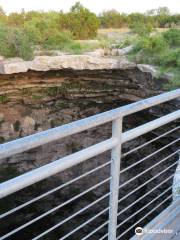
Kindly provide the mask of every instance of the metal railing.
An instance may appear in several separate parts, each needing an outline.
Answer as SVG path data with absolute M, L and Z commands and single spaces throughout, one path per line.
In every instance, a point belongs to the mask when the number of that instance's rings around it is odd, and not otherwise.
M 100 216 L 109 213 L 109 218 L 85 236 L 80 239 L 92 239 L 92 236 L 97 234 L 98 231 L 108 226 L 107 233 L 100 237 L 101 240 L 107 238 L 110 240 L 120 239 L 140 222 L 172 197 L 170 194 L 149 212 L 128 227 L 117 236 L 118 230 L 126 223 L 149 206 L 153 205 L 154 202 L 167 194 L 171 190 L 171 186 L 166 189 L 160 194 L 132 214 L 124 220 L 118 221 L 119 216 L 124 213 L 159 187 L 168 181 L 173 178 L 174 174 L 164 178 L 159 184 L 138 198 L 126 207 L 121 210 L 121 202 L 131 196 L 144 186 L 146 186 L 163 174 L 168 172 L 171 168 L 176 166 L 177 160 L 157 174 L 146 181 L 119 199 L 121 189 L 134 181 L 149 171 L 177 155 L 179 149 L 170 154 L 162 159 L 125 182 L 120 184 L 120 176 L 138 165 L 138 164 L 143 163 L 163 150 L 179 142 L 179 138 L 128 166 L 121 169 L 121 159 L 133 153 L 165 136 L 178 130 L 178 126 L 147 142 L 123 154 L 121 150 L 121 145 L 162 126 L 176 120 L 180 117 L 180 110 L 178 110 L 125 132 L 122 132 L 123 117 L 151 107 L 180 97 L 180 89 L 169 92 L 125 106 L 74 122 L 26 137 L 0 145 L 0 160 L 15 155 L 51 142 L 107 123 L 112 121 L 112 137 L 108 139 L 50 163 L 4 182 L 0 184 L 0 198 L 2 199 L 16 192 L 50 177 L 107 151 L 111 150 L 111 160 L 98 166 L 91 170 L 36 197 L 5 212 L 1 213 L 0 220 L 5 218 L 53 193 L 58 191 L 92 174 L 97 172 L 102 169 L 110 166 L 110 175 L 105 179 L 58 205 L 10 231 L 1 236 L 0 239 L 7 239 L 22 230 L 60 209 L 99 187 L 110 183 L 110 191 L 66 218 L 32 238 L 34 240 L 40 239 L 65 224 L 72 219 L 80 215 L 85 211 L 92 208 L 103 200 L 109 198 L 109 206 L 99 212 L 60 238 L 62 240 L 69 238 L 78 231 L 80 231 L 87 225 L 91 223 Z

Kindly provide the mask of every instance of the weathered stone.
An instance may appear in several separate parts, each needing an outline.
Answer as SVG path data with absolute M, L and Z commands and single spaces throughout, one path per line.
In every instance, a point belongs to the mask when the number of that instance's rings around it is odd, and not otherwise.
M 143 72 L 147 73 L 151 73 L 152 76 L 156 77 L 157 76 L 159 72 L 158 73 L 157 67 L 151 65 L 145 64 L 137 64 L 138 69 Z
M 0 70 L 0 74 L 10 74 L 27 72 L 28 70 L 41 71 L 58 70 L 62 69 L 85 70 L 85 69 L 89 70 L 112 69 L 126 69 L 131 68 L 135 66 L 135 64 L 131 63 L 123 57 L 119 59 L 107 58 L 103 58 L 102 55 L 109 55 L 118 56 L 118 51 L 114 49 L 112 54 L 110 50 L 106 50 L 110 52 L 99 50 L 93 54 L 81 55 L 71 55 L 49 56 L 39 56 L 35 57 L 33 61 L 24 61 L 20 58 L 8 59 L 1 63 Z
M 22 72 L 27 72 L 29 68 L 28 65 L 29 62 L 28 61 L 24 61 L 20 58 L 14 58 L 12 59 L 8 59 L 3 62 L 3 64 L 0 68 L 0 74 L 10 74 Z
M 22 136 L 30 135 L 31 134 L 35 132 L 34 130 L 35 124 L 35 123 L 34 119 L 28 116 L 24 118 L 21 128 L 22 130 Z
M 119 54 L 124 54 L 125 55 L 132 51 L 133 49 L 133 45 L 130 45 L 130 46 L 120 49 L 119 50 Z
M 14 131 L 14 129 L 13 124 L 12 124 L 8 122 L 3 122 L 2 124 L 1 122 L 0 131 L 0 136 L 4 138 L 6 140 L 8 140 L 12 135 L 13 137 Z
M 131 63 L 127 60 L 123 59 L 117 59 L 107 58 L 95 57 L 87 55 L 76 55 L 78 56 L 72 55 L 66 55 L 68 56 L 63 56 L 47 57 L 49 56 L 35 57 L 35 58 L 30 64 L 30 70 L 41 71 L 55 70 L 64 69 L 83 70 L 88 69 L 86 70 L 109 69 L 126 69 L 131 68 L 135 66 L 135 64 Z
M 4 114 L 2 113 L 0 113 L 0 124 L 3 120 L 4 122 Z

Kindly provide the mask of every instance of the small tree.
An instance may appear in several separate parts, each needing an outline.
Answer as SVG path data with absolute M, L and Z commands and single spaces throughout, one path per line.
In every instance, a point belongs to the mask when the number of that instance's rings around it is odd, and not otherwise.
M 99 17 L 101 22 L 101 26 L 105 28 L 121 28 L 124 24 L 125 26 L 124 21 L 124 16 L 122 15 L 117 11 L 112 9 L 112 10 L 107 11 L 103 11 L 100 15 Z
M 84 39 L 93 38 L 96 36 L 99 25 L 99 21 L 96 15 L 88 10 L 88 9 L 84 7 L 79 3 L 81 2 L 77 2 L 71 9 L 70 13 L 67 14 L 68 27 L 69 29 L 72 33 L 75 39 Z

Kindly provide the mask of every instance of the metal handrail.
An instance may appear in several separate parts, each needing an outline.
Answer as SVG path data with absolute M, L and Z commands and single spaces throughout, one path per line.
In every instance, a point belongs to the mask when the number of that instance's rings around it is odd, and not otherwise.
M 0 184 L 0 199 L 6 196 L 24 188 L 58 173 L 82 162 L 86 160 L 96 156 L 111 149 L 117 145 L 120 140 L 116 137 L 112 138 L 104 141 L 100 143 L 94 145 L 75 153 L 50 163 L 17 177 L 13 179 Z M 133 129 L 121 134 L 122 136 L 121 144 L 131 140 L 147 132 L 155 129 L 161 126 L 177 119 L 180 117 L 180 110 L 177 111 L 157 119 Z M 17 141 L 13 141 L 15 146 L 19 140 L 15 140 Z M 3 146 L 7 144 L 2 144 Z M 1 152 L 1 145 L 0 147 Z
M 127 142 L 155 129 L 180 118 L 180 110 L 178 110 L 125 132 L 122 132 L 123 117 L 128 115 L 151 107 L 180 97 L 180 89 L 153 97 L 112 110 L 68 124 L 16 140 L 6 143 L 0 145 L 0 159 L 6 158 L 18 153 L 20 153 L 53 141 L 58 140 L 76 133 L 101 125 L 105 123 L 112 122 L 112 137 L 99 143 L 95 144 L 80 151 L 64 157 L 55 161 L 4 182 L 0 184 L 0 198 L 3 198 L 24 188 L 72 167 L 89 159 L 105 152 L 111 149 L 111 161 L 103 164 L 53 189 L 6 212 L 1 214 L 0 218 L 3 218 L 31 204 L 40 199 L 73 183 L 106 166 L 111 165 L 110 176 L 101 182 L 89 188 L 88 189 L 35 218 L 4 235 L 0 239 L 4 239 L 25 228 L 42 218 L 50 214 L 70 202 L 75 200 L 105 183 L 110 182 L 110 191 L 78 211 L 69 217 L 60 222 L 33 238 L 35 240 L 43 236 L 52 231 L 66 222 L 107 197 L 109 197 L 109 206 L 92 217 L 61 238 L 63 240 L 83 227 L 108 210 L 110 218 L 82 239 L 87 239 L 108 223 L 108 232 L 105 236 L 110 240 L 118 239 L 126 233 L 128 229 L 117 238 L 117 219 L 119 215 L 166 181 L 163 181 L 149 192 L 142 196 L 122 211 L 118 213 L 118 204 L 127 197 L 172 167 L 176 165 L 177 161 L 120 199 L 118 200 L 119 190 L 145 173 L 177 154 L 179 150 L 172 153 L 147 169 L 138 174 L 119 186 L 120 178 L 121 174 L 167 148 L 180 141 L 177 139 L 140 160 L 121 170 L 120 166 L 121 158 L 160 138 L 180 128 L 177 127 L 149 141 L 122 155 L 121 150 L 122 144 Z
M 2 159 L 13 155 L 19 153 L 26 151 L 51 142 L 72 135 L 86 130 L 112 121 L 120 117 L 123 117 L 131 114 L 151 107 L 180 97 L 180 89 L 172 91 L 137 102 L 112 110 L 102 113 L 80 120 L 67 124 L 45 131 L 13 141 L 0 145 L 0 159 Z

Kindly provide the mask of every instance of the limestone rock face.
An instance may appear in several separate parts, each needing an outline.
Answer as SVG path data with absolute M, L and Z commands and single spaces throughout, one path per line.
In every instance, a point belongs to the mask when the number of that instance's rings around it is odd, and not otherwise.
M 24 59 L 18 58 L 11 58 L 13 59 L 8 59 L 4 61 L 1 62 L 0 70 L 0 74 L 10 74 L 22 72 L 23 74 L 23 72 L 27 72 L 28 70 L 28 63 L 30 62 L 26 61 L 22 60 Z
M 73 55 L 51 56 L 38 56 L 33 59 L 35 60 L 29 61 L 23 61 L 23 60 L 19 58 L 9 59 L 2 62 L 1 61 L 0 70 L 0 74 L 6 74 L 23 73 L 28 71 L 29 70 L 40 71 L 59 70 L 63 69 L 84 70 L 90 70 L 113 69 L 130 69 L 136 66 L 135 65 L 134 63 L 130 63 L 125 57 L 117 58 L 103 57 L 99 56 L 103 53 L 99 53 L 99 55 Z
M 84 70 L 89 70 L 108 69 L 118 69 L 122 68 L 124 69 L 131 68 L 135 66 L 135 64 L 131 63 L 124 59 L 120 60 L 119 59 L 105 58 L 87 55 L 67 55 L 65 56 L 56 56 L 52 57 L 46 56 L 35 57 L 35 59 L 31 62 L 30 66 L 30 70 L 41 71 L 56 70 L 63 69 Z

